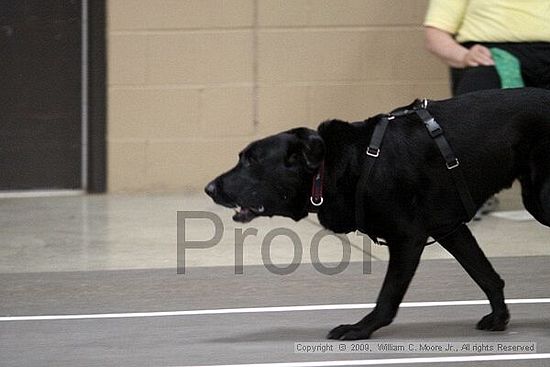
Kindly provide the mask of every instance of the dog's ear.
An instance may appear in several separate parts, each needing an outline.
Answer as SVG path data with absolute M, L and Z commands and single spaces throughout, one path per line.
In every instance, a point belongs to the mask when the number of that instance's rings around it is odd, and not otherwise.
M 309 136 L 304 144 L 303 156 L 304 156 L 306 163 L 310 169 L 317 169 L 321 164 L 324 158 L 324 154 L 325 150 L 324 143 L 321 137 L 316 133 Z
M 299 128 L 288 131 L 298 138 L 298 143 L 295 147 L 292 152 L 290 152 L 288 161 L 291 163 L 301 157 L 303 158 L 308 168 L 314 170 L 319 167 L 324 158 L 325 147 L 324 142 L 320 135 L 314 130 L 303 128 Z

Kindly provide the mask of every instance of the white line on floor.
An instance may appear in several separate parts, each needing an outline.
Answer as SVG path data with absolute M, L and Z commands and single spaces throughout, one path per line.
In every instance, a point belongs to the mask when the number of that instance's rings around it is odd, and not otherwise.
M 78 189 L 73 190 L 39 190 L 17 191 L 12 191 L 0 192 L 0 199 L 23 198 L 51 197 L 68 196 L 77 196 L 84 195 L 86 191 Z
M 534 221 L 535 219 L 528 211 L 524 210 L 517 210 L 515 211 L 501 211 L 493 212 L 488 215 L 490 215 L 494 217 L 516 221 Z
M 542 353 L 538 354 L 515 354 L 493 355 L 460 356 L 444 357 L 430 357 L 408 358 L 380 359 L 358 360 L 329 361 L 309 362 L 296 362 L 274 363 L 245 364 L 223 365 L 217 365 L 195 366 L 193 367 L 326 367 L 349 366 L 391 365 L 402 364 L 433 363 L 452 363 L 469 362 L 492 361 L 532 360 L 543 359 L 550 359 L 550 353 Z
M 157 317 L 178 316 L 189 316 L 206 315 L 229 314 L 252 313 L 277 312 L 309 311 L 330 310 L 361 309 L 374 308 L 375 303 L 367 303 L 365 304 L 344 304 L 322 305 L 286 306 L 262 307 L 244 308 L 212 309 L 195 310 L 173 311 L 140 312 L 124 313 L 84 314 L 56 315 L 20 316 L 8 316 L 0 317 L 0 322 L 5 321 L 24 321 L 57 320 L 92 319 L 119 318 Z M 456 306 L 485 305 L 490 303 L 486 300 L 467 300 L 463 301 L 443 301 L 421 302 L 407 302 L 401 303 L 400 307 L 404 308 L 427 307 Z M 506 304 L 543 304 L 550 303 L 550 298 L 535 298 L 533 299 L 510 299 L 506 300 Z

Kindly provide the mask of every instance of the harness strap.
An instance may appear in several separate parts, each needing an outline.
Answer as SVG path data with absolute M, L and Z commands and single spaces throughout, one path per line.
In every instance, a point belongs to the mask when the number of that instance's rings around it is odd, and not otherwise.
M 366 151 L 366 157 L 363 170 L 358 181 L 355 197 L 355 212 L 356 226 L 361 232 L 366 233 L 365 227 L 364 196 L 364 189 L 366 187 L 377 159 L 380 154 L 380 149 L 385 132 L 389 122 L 397 116 L 402 116 L 415 113 L 422 120 L 430 135 L 434 140 L 445 160 L 447 169 L 450 171 L 461 200 L 467 215 L 466 222 L 470 220 L 476 213 L 476 207 L 467 185 L 466 181 L 459 167 L 460 163 L 447 140 L 444 136 L 442 128 L 429 113 L 426 109 L 427 101 L 425 99 L 420 107 L 415 106 L 410 110 L 403 110 L 381 117 L 376 124 L 368 147 Z M 444 238 L 456 231 L 456 229 L 441 237 Z M 376 237 L 373 241 L 377 242 Z
M 419 109 L 415 111 L 423 122 L 429 134 L 434 140 L 446 162 L 446 167 L 450 172 L 467 215 L 467 221 L 468 221 L 475 216 L 477 210 L 463 174 L 460 168 L 460 163 L 443 133 L 443 129 L 440 126 L 426 109 Z
M 372 135 L 370 143 L 366 150 L 366 154 L 371 157 L 376 158 L 379 156 L 380 151 L 380 147 L 387 127 L 390 120 L 392 120 L 396 117 L 392 116 L 383 116 L 380 122 L 376 125 Z
M 380 148 L 385 132 L 390 120 L 394 119 L 396 116 L 383 116 L 377 123 L 373 132 L 370 143 L 365 152 L 367 156 L 364 165 L 365 167 L 358 181 L 355 200 L 355 210 L 356 224 L 359 230 L 366 234 L 365 228 L 361 228 L 365 221 L 365 217 L 363 207 L 364 191 L 360 189 L 366 187 L 370 176 L 376 161 L 380 153 Z

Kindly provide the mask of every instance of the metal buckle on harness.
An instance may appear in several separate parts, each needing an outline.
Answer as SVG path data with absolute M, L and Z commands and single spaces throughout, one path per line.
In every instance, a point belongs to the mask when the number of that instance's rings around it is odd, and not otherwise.
M 453 162 L 447 162 L 446 165 L 448 170 L 451 170 L 458 167 L 459 166 L 459 162 L 457 158 L 455 158 Z
M 380 149 L 371 148 L 370 146 L 369 146 L 366 151 L 366 154 L 373 157 L 377 158 L 378 157 L 380 153 Z

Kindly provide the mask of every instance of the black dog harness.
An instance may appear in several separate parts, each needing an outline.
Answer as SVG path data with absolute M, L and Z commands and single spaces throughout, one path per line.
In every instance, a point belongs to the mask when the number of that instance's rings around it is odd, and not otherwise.
M 460 224 L 470 220 L 476 213 L 476 206 L 471 195 L 464 177 L 460 168 L 460 164 L 458 159 L 444 135 L 441 127 L 427 110 L 428 100 L 424 99 L 415 103 L 412 109 L 397 110 L 380 118 L 376 125 L 366 152 L 367 157 L 364 165 L 365 167 L 357 185 L 355 213 L 356 223 L 359 230 L 364 230 L 365 226 L 365 214 L 363 208 L 363 202 L 365 189 L 374 166 L 380 154 L 380 147 L 387 127 L 390 121 L 398 117 L 412 114 L 416 114 L 423 122 L 430 136 L 434 141 L 438 147 L 445 161 L 446 167 L 452 177 L 465 210 L 466 214 L 466 220 Z M 455 231 L 453 231 L 445 236 L 449 235 Z

